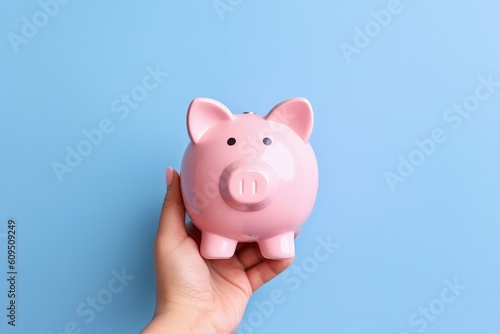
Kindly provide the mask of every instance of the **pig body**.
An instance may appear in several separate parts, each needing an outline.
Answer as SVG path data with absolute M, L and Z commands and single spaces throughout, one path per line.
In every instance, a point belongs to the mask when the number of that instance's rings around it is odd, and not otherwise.
M 294 256 L 294 234 L 306 220 L 314 205 L 318 184 L 318 171 L 316 158 L 309 141 L 313 123 L 312 108 L 307 100 L 300 98 L 289 99 L 277 105 L 264 117 L 251 113 L 233 115 L 221 102 L 199 97 L 190 104 L 187 117 L 188 132 L 191 140 L 184 154 L 181 170 L 181 188 L 186 209 L 193 222 L 202 232 L 201 255 L 207 259 L 229 258 L 233 255 L 238 242 L 257 242 L 263 256 L 272 259 L 290 258 Z

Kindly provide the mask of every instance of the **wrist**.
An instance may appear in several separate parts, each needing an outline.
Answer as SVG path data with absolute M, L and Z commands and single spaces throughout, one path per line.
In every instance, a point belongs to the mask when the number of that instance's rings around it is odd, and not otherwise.
M 154 315 L 152 320 L 140 334 L 180 333 L 207 334 L 218 334 L 213 325 L 204 315 L 194 312 L 184 311 L 176 311 Z

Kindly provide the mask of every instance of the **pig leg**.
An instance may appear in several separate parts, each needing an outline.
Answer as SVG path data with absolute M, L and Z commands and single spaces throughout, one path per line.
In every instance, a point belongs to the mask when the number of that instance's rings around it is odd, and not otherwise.
M 277 236 L 262 240 L 258 240 L 259 247 L 263 256 L 269 259 L 284 259 L 291 258 L 295 255 L 294 238 L 294 232 L 292 231 Z
M 211 233 L 206 232 L 202 232 L 202 238 L 200 248 L 200 252 L 203 257 L 207 259 L 226 259 L 232 257 L 235 251 L 237 245 L 237 241 L 230 239 Z

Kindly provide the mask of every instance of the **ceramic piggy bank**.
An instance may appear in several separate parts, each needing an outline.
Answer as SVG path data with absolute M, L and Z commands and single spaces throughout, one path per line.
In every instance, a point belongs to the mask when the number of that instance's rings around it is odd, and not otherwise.
M 313 114 L 311 106 L 307 100 L 302 98 L 292 98 L 279 103 L 264 118 L 252 112 L 232 114 L 228 108 L 219 102 L 208 98 L 197 98 L 191 102 L 187 115 L 187 125 L 190 141 L 183 158 L 181 170 L 181 188 L 186 209 L 193 222 L 202 232 L 200 252 L 203 257 L 209 259 L 230 258 L 234 253 L 238 242 L 257 242 L 263 257 L 271 259 L 292 258 L 295 254 L 294 234 L 307 219 L 314 205 L 318 184 L 318 171 L 316 158 L 309 141 L 313 126 Z

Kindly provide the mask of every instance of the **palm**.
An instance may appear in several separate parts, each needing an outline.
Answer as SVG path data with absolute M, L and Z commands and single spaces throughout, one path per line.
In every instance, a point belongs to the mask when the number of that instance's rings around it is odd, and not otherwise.
M 200 231 L 190 223 L 187 230 L 190 237 L 183 240 L 182 245 L 177 249 L 185 255 L 176 258 L 180 260 L 178 266 L 184 266 L 184 278 L 177 281 L 183 285 L 176 288 L 178 292 L 189 296 L 197 303 L 196 307 L 204 312 L 218 332 L 230 332 L 235 330 L 243 315 L 247 303 L 253 292 L 266 282 L 274 277 L 287 267 L 294 260 L 268 260 L 263 258 L 257 244 L 240 244 L 234 257 L 226 260 L 205 260 L 199 254 L 198 247 L 200 239 Z M 185 277 L 191 278 L 187 281 Z

